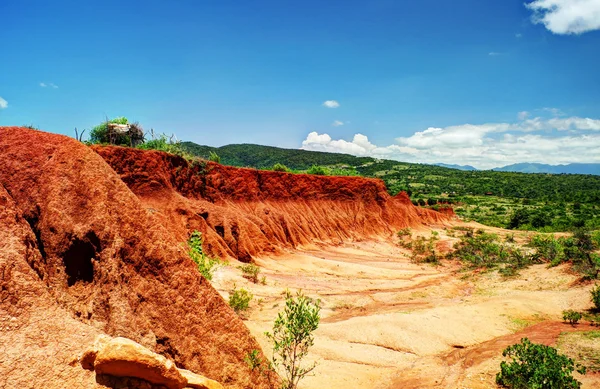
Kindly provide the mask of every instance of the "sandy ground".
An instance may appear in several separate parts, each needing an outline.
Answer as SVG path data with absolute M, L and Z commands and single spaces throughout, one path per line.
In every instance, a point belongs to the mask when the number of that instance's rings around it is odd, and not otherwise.
M 524 337 L 553 344 L 561 332 L 587 329 L 587 325 L 572 326 L 560 322 L 562 311 L 566 309 L 584 310 L 590 307 L 589 292 L 591 285 L 576 285 L 577 278 L 564 267 L 548 268 L 544 265 L 536 265 L 523 271 L 517 278 L 506 280 L 494 272 L 483 273 L 461 272 L 457 263 L 448 261 L 439 266 L 411 263 L 408 251 L 397 246 L 391 241 L 349 243 L 339 246 L 305 248 L 282 256 L 256 259 L 266 279 L 266 285 L 254 284 L 243 278 L 235 262 L 217 271 L 213 284 L 226 299 L 233 286 L 250 290 L 255 296 L 245 322 L 268 355 L 271 347 L 263 332 L 271 330 L 276 314 L 283 308 L 285 290 L 303 290 L 307 295 L 322 300 L 321 321 L 309 359 L 318 363 L 313 376 L 306 378 L 299 386 L 304 389 L 347 388 L 495 388 L 494 378 L 499 368 L 502 349 Z M 600 387 L 600 376 L 579 377 L 585 388 Z M 449 248 L 455 239 L 449 230 L 436 229 Z M 428 236 L 432 231 L 423 229 L 419 234 Z M 502 235 L 507 231 L 485 228 Z M 516 236 L 517 242 L 525 236 Z

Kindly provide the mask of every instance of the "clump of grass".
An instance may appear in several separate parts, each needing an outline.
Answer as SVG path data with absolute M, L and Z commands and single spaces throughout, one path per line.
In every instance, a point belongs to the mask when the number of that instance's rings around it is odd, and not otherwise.
M 249 304 L 253 297 L 252 293 L 247 290 L 242 288 L 238 289 L 236 289 L 234 285 L 234 289 L 230 292 L 229 301 L 229 305 L 239 316 L 246 312 L 249 308 Z
M 259 282 L 260 267 L 259 269 L 259 267 L 255 265 L 250 263 L 245 265 L 239 266 L 238 267 L 242 272 L 243 273 L 243 277 L 251 281 L 255 284 Z
M 600 331 L 596 330 L 593 331 L 561 333 L 557 341 L 557 347 L 562 353 L 576 361 L 585 367 L 587 371 L 596 372 L 600 372 Z

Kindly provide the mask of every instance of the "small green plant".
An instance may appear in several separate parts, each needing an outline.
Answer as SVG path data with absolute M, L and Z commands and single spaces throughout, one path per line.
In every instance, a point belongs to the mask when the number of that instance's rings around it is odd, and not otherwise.
M 307 170 L 307 174 L 320 175 L 328 175 L 328 170 L 325 168 L 321 166 L 316 165 L 313 165 Z
M 528 338 L 523 338 L 520 343 L 509 346 L 504 350 L 502 356 L 511 358 L 510 362 L 505 361 L 501 362 L 500 371 L 496 376 L 497 384 L 513 389 L 547 388 L 566 389 L 579 389 L 582 384 L 573 377 L 573 372 L 576 368 L 578 373 L 585 374 L 585 367 L 575 364 L 573 360 L 564 355 L 558 353 L 557 349 L 546 345 L 531 343 Z
M 412 236 L 412 231 L 410 227 L 407 227 L 402 229 L 397 232 L 397 235 L 399 238 L 410 237 Z
M 267 284 L 266 280 L 266 276 L 262 276 L 260 281 L 262 285 L 266 285 Z
M 205 255 L 202 247 L 203 243 L 202 234 L 198 231 L 193 231 L 188 241 L 189 255 L 196 264 L 200 273 L 208 280 L 212 280 L 214 272 L 218 267 L 222 265 L 221 261 L 217 259 L 211 258 Z
M 590 292 L 591 296 L 591 301 L 593 302 L 596 311 L 600 311 L 600 285 L 596 285 Z
M 247 290 L 242 288 L 238 289 L 234 288 L 230 293 L 229 300 L 229 305 L 236 313 L 241 314 L 249 309 L 249 304 L 253 297 L 252 293 Z
M 220 157 L 216 152 L 212 151 L 210 151 L 208 160 L 213 162 L 220 163 L 221 163 L 221 161 Z
M 252 370 L 261 369 L 262 363 L 259 350 L 255 349 L 250 352 L 248 352 L 244 359 L 250 368 Z
M 563 319 L 565 322 L 569 322 L 569 324 L 573 325 L 577 324 L 582 317 L 582 313 L 572 310 L 566 310 L 564 311 L 563 312 Z
M 245 265 L 239 266 L 238 267 L 242 272 L 243 273 L 243 277 L 248 279 L 254 283 L 256 283 L 255 284 L 259 282 L 259 277 L 260 269 L 259 267 L 255 265 L 250 263 Z
M 317 364 L 306 367 L 302 367 L 302 361 L 308 353 L 309 349 L 314 343 L 314 337 L 313 333 L 318 327 L 320 319 L 320 301 L 311 299 L 300 292 L 294 297 L 286 290 L 286 305 L 284 311 L 279 313 L 273 327 L 273 333 L 264 333 L 273 343 L 273 359 L 272 366 L 283 369 L 282 389 L 296 389 L 300 380 L 313 371 Z
M 282 172 L 291 172 L 291 168 L 290 170 L 286 165 L 279 163 L 275 163 L 272 169 L 273 171 Z

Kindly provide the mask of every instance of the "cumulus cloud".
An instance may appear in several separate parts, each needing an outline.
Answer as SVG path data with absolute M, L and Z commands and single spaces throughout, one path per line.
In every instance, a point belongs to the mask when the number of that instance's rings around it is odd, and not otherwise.
M 332 126 L 336 126 L 335 127 L 339 126 L 343 126 L 344 124 L 344 122 L 337 120 L 335 120 L 332 124 Z
M 525 117 L 516 123 L 466 124 L 441 128 L 431 127 L 407 137 L 398 137 L 395 144 L 384 146 L 375 145 L 363 134 L 355 134 L 352 140 L 332 139 L 328 134 L 310 133 L 302 143 L 302 149 L 320 151 L 334 152 L 411 162 L 428 163 L 437 163 L 468 164 L 485 169 L 521 162 L 536 162 L 554 164 L 580 162 L 600 162 L 600 153 L 596 152 L 600 145 L 600 120 L 576 117 L 543 119 L 538 117 L 530 119 Z
M 523 120 L 527 119 L 528 115 L 529 117 L 529 112 L 525 111 L 522 111 L 518 113 L 518 118 L 519 120 Z
M 328 100 L 321 104 L 325 107 L 330 108 L 337 108 L 341 105 L 335 100 Z
M 44 88 L 48 87 L 56 89 L 58 89 L 58 86 L 53 83 L 47 83 L 41 82 L 39 85 Z
M 537 24 L 543 24 L 550 31 L 555 34 L 581 34 L 590 31 L 600 29 L 600 0 L 535 0 L 525 5 L 533 11 L 532 21 Z
M 1 97 L 0 98 L 0 109 L 4 109 L 7 108 L 8 104 L 8 102 L 6 100 Z

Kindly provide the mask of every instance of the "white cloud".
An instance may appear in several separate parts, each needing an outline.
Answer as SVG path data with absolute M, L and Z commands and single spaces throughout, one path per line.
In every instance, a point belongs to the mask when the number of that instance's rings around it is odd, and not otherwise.
M 335 100 L 328 100 L 321 104 L 325 107 L 330 108 L 337 108 L 341 105 Z
M 520 33 L 516 33 L 515 36 L 517 38 L 521 38 L 523 35 Z
M 336 126 L 335 127 L 339 126 L 343 126 L 344 124 L 344 122 L 337 120 L 335 120 L 332 124 L 332 126 Z
M 8 104 L 8 102 L 1 97 L 0 98 L 0 109 L 4 109 L 7 108 Z
M 499 56 L 503 54 L 499 52 L 498 52 L 489 52 L 488 55 L 491 56 Z
M 525 5 L 533 11 L 532 22 L 538 24 L 542 24 L 550 31 L 555 34 L 581 34 L 590 31 L 600 29 L 600 0 L 536 0 Z
M 529 112 L 525 111 L 522 111 L 518 113 L 518 119 L 522 121 L 523 120 L 527 119 L 528 115 L 529 117 Z
M 543 111 L 548 112 L 554 116 L 563 116 L 564 114 L 560 109 L 556 108 L 545 107 L 540 110 Z
M 431 127 L 407 137 L 398 137 L 395 144 L 384 146 L 378 146 L 370 142 L 367 136 L 359 133 L 355 135 L 351 141 L 333 139 L 327 134 L 310 133 L 302 143 L 301 149 L 345 153 L 360 156 L 369 156 L 410 162 L 468 164 L 481 168 L 492 168 L 520 162 L 536 162 L 553 164 L 579 162 L 600 162 L 600 155 L 597 151 L 600 146 L 600 119 L 574 117 L 543 119 L 538 117 L 530 119 L 525 118 L 516 123 L 493 123 L 474 125 L 468 124 L 439 128 Z
M 58 89 L 58 86 L 53 83 L 47 83 L 41 82 L 39 85 L 44 88 L 49 87 L 56 89 Z

